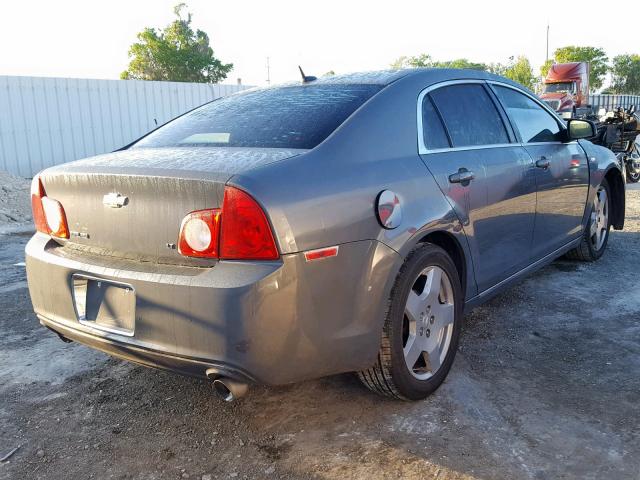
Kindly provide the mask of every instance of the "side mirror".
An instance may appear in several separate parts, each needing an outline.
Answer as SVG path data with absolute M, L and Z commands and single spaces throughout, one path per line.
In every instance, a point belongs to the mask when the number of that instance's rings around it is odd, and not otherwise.
M 567 136 L 569 141 L 581 139 L 587 139 L 596 136 L 597 130 L 594 123 L 590 121 L 586 120 L 575 119 L 571 119 L 567 121 Z

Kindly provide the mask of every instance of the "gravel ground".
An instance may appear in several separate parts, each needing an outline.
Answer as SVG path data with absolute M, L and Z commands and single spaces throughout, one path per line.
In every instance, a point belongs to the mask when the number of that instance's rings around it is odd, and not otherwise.
M 7 232 L 32 221 L 31 212 L 31 207 L 29 199 L 30 181 L 20 177 L 13 176 L 0 170 L 0 232 Z
M 377 478 L 500 479 L 639 479 L 640 465 L 640 382 L 640 289 L 638 253 L 640 249 L 640 189 L 628 192 L 627 226 L 623 232 L 612 232 L 607 254 L 595 264 L 558 261 L 466 316 L 459 354 L 444 386 L 425 401 L 409 403 L 386 400 L 367 391 L 352 375 L 342 375 L 280 388 L 254 387 L 242 401 L 228 405 L 215 397 L 208 383 L 134 366 L 76 344 L 64 344 L 37 323 L 30 306 L 21 263 L 27 235 L 0 236 L 0 366 L 0 458 L 17 446 L 21 448 L 6 462 L 0 463 L 0 479 L 33 479 L 62 480 L 81 478 L 153 479 L 276 478 L 343 479 Z

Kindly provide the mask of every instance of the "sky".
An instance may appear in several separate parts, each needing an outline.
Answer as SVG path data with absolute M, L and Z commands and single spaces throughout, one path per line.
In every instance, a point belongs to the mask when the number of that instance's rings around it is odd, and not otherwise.
M 428 53 L 436 60 L 463 58 L 480 62 L 507 62 L 510 56 L 527 55 L 537 72 L 546 55 L 546 27 L 550 25 L 549 50 L 570 44 L 602 47 L 612 57 L 621 53 L 640 52 L 637 31 L 629 31 L 627 19 L 640 18 L 640 0 L 615 1 L 616 11 L 625 13 L 617 20 L 608 13 L 602 19 L 604 2 L 589 0 L 572 3 L 544 0 L 529 1 L 463 0 L 418 1 L 400 0 L 389 1 L 331 0 L 313 1 L 225 0 L 184 0 L 193 14 L 193 26 L 207 32 L 216 56 L 224 62 L 235 64 L 225 83 L 235 83 L 239 77 L 246 85 L 265 85 L 267 80 L 267 60 L 269 56 L 271 84 L 300 78 L 296 65 L 302 65 L 307 75 L 321 75 L 331 70 L 337 73 L 383 69 L 400 56 Z M 116 79 L 128 64 L 128 49 L 144 27 L 163 27 L 173 19 L 173 7 L 180 0 L 56 0 L 0 0 L 0 75 L 16 75 Z

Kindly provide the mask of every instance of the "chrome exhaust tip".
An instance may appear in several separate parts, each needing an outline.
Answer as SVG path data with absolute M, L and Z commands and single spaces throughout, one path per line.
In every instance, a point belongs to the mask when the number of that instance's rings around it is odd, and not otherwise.
M 224 377 L 218 377 L 213 382 L 214 391 L 226 402 L 231 402 L 245 395 L 248 389 L 248 385 L 246 383 L 240 382 Z

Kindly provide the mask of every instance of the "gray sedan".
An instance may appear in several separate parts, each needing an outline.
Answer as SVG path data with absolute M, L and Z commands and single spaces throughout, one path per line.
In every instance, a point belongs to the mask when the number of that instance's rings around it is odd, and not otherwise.
M 229 401 L 243 394 L 250 383 L 277 385 L 343 372 L 355 371 L 370 389 L 397 399 L 421 399 L 435 390 L 449 373 L 457 348 L 463 313 L 563 254 L 584 261 L 596 261 L 605 251 L 611 226 L 621 230 L 624 222 L 624 180 L 614 154 L 585 140 L 594 134 L 592 124 L 577 119 L 565 123 L 532 93 L 504 78 L 476 71 L 420 69 L 335 76 L 245 92 L 209 103 L 161 127 L 120 151 L 46 169 L 33 180 L 32 201 L 37 232 L 26 246 L 27 275 L 33 305 L 40 322 L 66 340 L 76 341 L 141 364 L 211 379 L 217 392 Z

